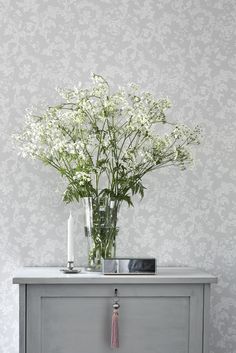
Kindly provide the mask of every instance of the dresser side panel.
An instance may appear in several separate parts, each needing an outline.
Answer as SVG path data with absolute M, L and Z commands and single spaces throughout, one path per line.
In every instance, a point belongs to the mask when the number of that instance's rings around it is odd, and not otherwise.
M 27 300 L 27 285 L 23 284 L 19 285 L 19 353 L 26 353 L 26 327 L 27 323 L 26 320 Z
M 203 353 L 208 353 L 209 351 L 209 332 L 210 306 L 210 286 L 209 284 L 205 284 L 204 287 L 204 292 L 203 311 Z

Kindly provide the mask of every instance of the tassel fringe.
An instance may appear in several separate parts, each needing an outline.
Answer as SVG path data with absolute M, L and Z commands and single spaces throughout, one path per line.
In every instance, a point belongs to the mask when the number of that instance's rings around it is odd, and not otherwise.
M 113 310 L 112 319 L 111 336 L 111 348 L 119 348 L 119 327 L 118 323 L 119 319 L 119 308 L 114 308 Z

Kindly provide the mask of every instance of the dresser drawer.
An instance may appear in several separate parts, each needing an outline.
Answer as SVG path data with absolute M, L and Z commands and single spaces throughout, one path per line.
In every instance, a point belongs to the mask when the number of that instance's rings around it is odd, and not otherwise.
M 112 298 L 116 287 L 120 300 L 120 316 L 119 320 L 120 334 L 120 353 L 202 353 L 203 296 L 203 286 L 199 284 L 186 285 L 172 284 L 134 284 L 130 285 L 126 284 L 111 285 L 104 284 L 72 285 L 27 285 L 27 312 L 26 319 L 27 335 L 26 339 L 27 353 L 107 353 L 113 351 L 110 347 L 110 333 L 112 310 Z

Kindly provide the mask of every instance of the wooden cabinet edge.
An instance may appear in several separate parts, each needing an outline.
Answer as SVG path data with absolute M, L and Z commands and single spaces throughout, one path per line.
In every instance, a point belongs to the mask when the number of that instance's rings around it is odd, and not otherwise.
M 208 353 L 209 351 L 209 326 L 210 308 L 210 284 L 205 284 L 203 288 L 203 336 L 202 334 L 203 340 L 203 353 Z
M 26 353 L 26 321 L 27 303 L 26 305 L 27 297 L 27 286 L 26 284 L 23 284 L 19 285 L 19 353 Z

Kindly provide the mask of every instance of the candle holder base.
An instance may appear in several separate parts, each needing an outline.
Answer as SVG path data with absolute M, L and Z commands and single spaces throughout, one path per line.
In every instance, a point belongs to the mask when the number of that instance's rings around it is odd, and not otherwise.
M 82 271 L 78 269 L 75 269 L 74 266 L 74 262 L 72 261 L 68 261 L 67 266 L 67 268 L 61 269 L 59 270 L 65 273 L 66 274 L 74 274 L 79 273 Z
M 59 270 L 66 274 L 74 274 L 79 273 L 82 271 L 78 269 L 72 269 L 64 268 L 66 269 L 61 269 Z

